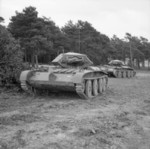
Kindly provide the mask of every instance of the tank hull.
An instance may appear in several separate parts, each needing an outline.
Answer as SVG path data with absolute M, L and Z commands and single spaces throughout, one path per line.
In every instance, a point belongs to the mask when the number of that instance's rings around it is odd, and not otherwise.
M 109 77 L 122 78 L 132 78 L 136 75 L 136 71 L 134 69 L 127 66 L 125 67 L 117 67 L 106 65 L 99 68 L 103 68 L 101 69 L 107 72 Z
M 44 73 L 40 72 L 41 73 L 34 71 L 26 71 L 22 72 L 20 78 L 21 82 L 21 86 L 23 90 L 29 93 L 36 93 L 38 89 L 39 90 L 57 91 L 71 91 L 75 92 L 82 98 L 87 99 L 91 99 L 96 97 L 103 93 L 106 89 L 108 84 L 108 78 L 106 74 L 104 72 L 100 71 L 85 70 L 79 71 L 81 70 L 76 70 L 76 73 L 66 74 L 67 73 L 62 73 L 63 69 L 61 69 L 61 73 L 59 72 L 56 73 L 55 71 L 51 72 Z M 90 87 L 87 85 L 90 81 L 92 85 L 93 86 L 95 81 L 96 81 L 98 85 L 97 85 L 96 89 L 93 88 L 95 87 Z M 95 94 L 93 90 L 97 90 Z M 101 85 L 100 83 L 101 81 Z
M 96 97 L 102 93 L 107 89 L 108 79 L 107 74 L 103 71 L 101 70 L 97 67 L 92 66 L 88 67 L 92 62 L 84 55 L 80 54 L 76 54 L 68 53 L 70 54 L 63 55 L 59 55 L 54 61 L 54 65 L 50 65 L 45 68 L 40 67 L 40 69 L 31 70 L 23 71 L 20 76 L 20 80 L 22 89 L 27 92 L 30 93 L 35 93 L 39 90 L 58 91 L 73 91 L 77 93 L 81 98 L 88 99 L 92 99 Z

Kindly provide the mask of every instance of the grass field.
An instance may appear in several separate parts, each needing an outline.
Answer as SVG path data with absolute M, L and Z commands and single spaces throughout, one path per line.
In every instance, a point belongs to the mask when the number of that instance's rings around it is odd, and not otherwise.
M 5 91 L 1 89 L 0 94 L 0 149 L 150 149 L 150 72 L 144 71 L 138 71 L 136 77 L 131 79 L 125 79 L 109 78 L 109 86 L 107 92 L 93 100 L 84 100 L 79 98 L 76 94 L 66 93 L 53 93 L 49 95 L 44 95 L 33 97 L 23 93 L 18 93 L 10 91 Z

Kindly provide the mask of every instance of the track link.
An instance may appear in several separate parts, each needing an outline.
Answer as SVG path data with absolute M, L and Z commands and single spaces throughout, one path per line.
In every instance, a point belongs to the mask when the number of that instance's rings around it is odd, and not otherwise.
M 28 84 L 27 81 L 22 81 L 21 84 L 21 88 L 27 93 L 32 95 L 35 94 L 35 89 Z

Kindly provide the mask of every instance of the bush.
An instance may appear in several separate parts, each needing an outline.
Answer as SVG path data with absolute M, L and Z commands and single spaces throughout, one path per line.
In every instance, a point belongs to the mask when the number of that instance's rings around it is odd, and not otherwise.
M 0 82 L 1 86 L 7 86 L 18 85 L 19 81 L 20 72 L 22 71 L 23 67 L 23 52 L 22 54 L 21 49 L 18 41 L 15 40 L 7 30 L 5 27 L 0 25 Z

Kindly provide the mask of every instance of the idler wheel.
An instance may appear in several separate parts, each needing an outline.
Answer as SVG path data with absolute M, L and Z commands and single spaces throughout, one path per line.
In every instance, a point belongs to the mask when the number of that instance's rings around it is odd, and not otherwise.
M 93 95 L 96 96 L 98 95 L 98 82 L 96 78 L 93 82 Z
M 91 80 L 87 80 L 86 83 L 85 92 L 87 96 L 87 97 L 91 98 L 92 96 L 92 84 Z

